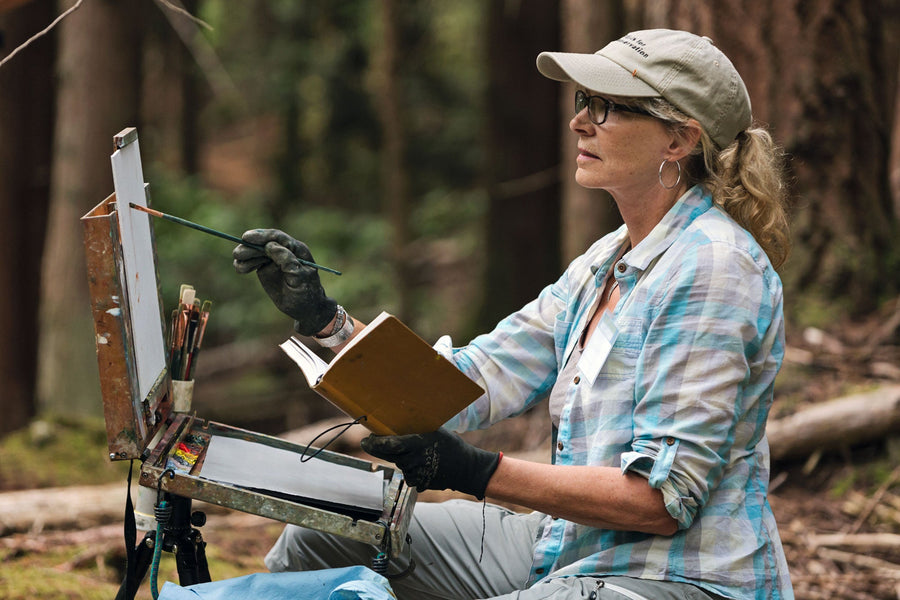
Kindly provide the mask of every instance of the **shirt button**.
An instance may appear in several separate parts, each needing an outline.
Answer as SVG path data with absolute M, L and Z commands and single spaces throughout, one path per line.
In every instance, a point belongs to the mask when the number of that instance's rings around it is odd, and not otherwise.
M 564 449 L 564 445 L 563 442 L 558 442 L 557 447 L 558 450 L 561 451 Z
M 541 575 L 539 574 L 543 574 L 545 570 L 544 568 L 537 568 L 536 570 L 535 568 L 535 573 Z
M 617 266 L 617 271 L 620 273 L 624 273 L 627 269 L 627 267 L 625 263 L 619 263 Z
M 670 436 L 665 439 L 665 443 L 670 446 L 674 445 L 675 443 L 675 438 Z
M 574 384 L 576 384 L 576 385 L 580 383 L 580 376 L 575 376 L 573 380 Z

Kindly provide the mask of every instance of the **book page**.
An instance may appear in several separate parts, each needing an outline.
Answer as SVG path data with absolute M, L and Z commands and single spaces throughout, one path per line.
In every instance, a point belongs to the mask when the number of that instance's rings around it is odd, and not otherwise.
M 293 336 L 279 346 L 300 368 L 307 380 L 310 387 L 314 387 L 327 369 L 329 365 L 298 339 Z
M 382 514 L 384 499 L 384 477 L 381 471 L 368 471 L 315 458 L 302 462 L 299 453 L 241 439 L 221 436 L 211 436 L 199 477 L 263 492 L 270 491 L 282 497 L 287 496 L 301 504 L 306 498 L 332 505 L 361 509 L 376 516 Z

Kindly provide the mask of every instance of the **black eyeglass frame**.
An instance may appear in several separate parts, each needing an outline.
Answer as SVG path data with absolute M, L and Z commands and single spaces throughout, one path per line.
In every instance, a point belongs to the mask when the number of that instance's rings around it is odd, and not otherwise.
M 605 123 L 611 111 L 628 112 L 648 116 L 652 116 L 646 110 L 630 107 L 616 103 L 602 96 L 596 95 L 589 95 L 583 90 L 575 90 L 575 114 L 577 115 L 586 108 L 588 109 L 588 116 L 591 122 L 597 125 L 601 125 Z M 601 101 L 603 108 L 603 117 L 599 120 L 595 118 L 595 114 L 599 108 L 594 101 Z

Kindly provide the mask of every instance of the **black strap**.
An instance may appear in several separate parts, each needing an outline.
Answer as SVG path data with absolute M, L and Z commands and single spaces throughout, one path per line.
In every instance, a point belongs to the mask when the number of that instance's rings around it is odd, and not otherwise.
M 328 428 L 321 432 L 306 445 L 301 455 L 301 462 L 306 462 L 314 458 L 323 451 L 354 425 L 366 420 L 366 416 L 363 415 L 350 422 L 338 424 Z M 343 430 L 336 434 L 320 448 L 315 451 L 311 456 L 306 455 L 316 441 L 325 434 L 333 430 L 343 427 Z
M 130 600 L 134 598 L 137 590 L 132 590 L 131 586 L 135 585 L 136 569 L 136 551 L 135 547 L 137 532 L 134 511 L 130 493 L 132 479 L 133 459 L 129 463 L 124 521 L 124 537 L 126 553 L 126 567 L 125 580 L 123 586 L 126 599 Z
M 480 552 L 478 562 L 481 563 L 484 555 L 484 547 L 486 531 L 486 498 L 482 498 L 482 530 Z
M 409 576 L 416 568 L 416 564 L 415 560 L 412 556 L 411 546 L 412 542 L 411 536 L 407 533 L 405 538 L 409 555 L 409 562 L 407 568 L 395 574 L 385 574 L 385 577 L 390 581 L 395 581 Z

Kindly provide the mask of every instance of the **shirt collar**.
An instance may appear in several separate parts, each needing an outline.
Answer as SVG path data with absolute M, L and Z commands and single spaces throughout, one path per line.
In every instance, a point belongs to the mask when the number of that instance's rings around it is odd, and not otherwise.
M 606 274 L 612 267 L 622 246 L 628 242 L 628 232 L 624 224 L 607 238 L 604 238 L 602 245 L 594 255 L 594 259 L 599 259 L 599 262 L 595 262 L 591 264 L 590 270 L 597 286 L 601 286 Z
M 696 185 L 691 188 L 680 198 L 646 237 L 623 258 L 630 266 L 643 271 L 672 245 L 680 234 L 695 220 L 713 206 L 712 197 L 703 187 Z

